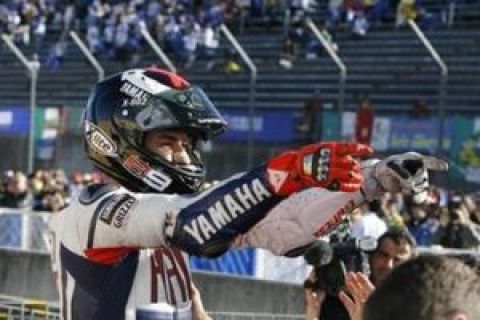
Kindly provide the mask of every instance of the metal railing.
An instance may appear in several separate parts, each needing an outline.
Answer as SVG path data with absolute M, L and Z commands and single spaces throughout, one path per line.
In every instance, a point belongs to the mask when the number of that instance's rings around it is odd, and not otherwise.
M 251 169 L 253 164 L 254 133 L 255 102 L 256 90 L 257 72 L 257 68 L 249 56 L 244 50 L 237 40 L 229 30 L 225 24 L 220 25 L 220 30 L 225 36 L 230 43 L 239 54 L 245 64 L 246 64 L 250 71 L 249 99 L 248 116 L 249 114 L 249 130 L 247 148 L 247 169 Z
M 443 150 L 444 143 L 444 133 L 445 115 L 446 93 L 446 89 L 448 81 L 448 68 L 444 61 L 440 56 L 431 43 L 415 22 L 412 20 L 407 20 L 410 27 L 434 60 L 439 67 L 441 72 L 439 87 L 439 94 L 438 117 L 439 121 L 437 154 L 442 156 L 444 149 Z
M 98 76 L 98 81 L 101 81 L 104 77 L 105 73 L 103 68 L 99 62 L 90 51 L 75 31 L 70 31 L 70 36 L 73 40 L 75 44 L 76 44 L 87 59 L 97 72 Z
M 10 36 L 2 33 L 2 39 L 10 50 L 24 66 L 29 72 L 30 78 L 30 97 L 29 120 L 29 129 L 28 150 L 27 169 L 29 173 L 33 172 L 34 162 L 34 117 L 37 100 L 37 86 L 38 74 L 40 67 L 40 62 L 37 60 L 28 60 L 18 47 L 14 44 Z
M 140 21 L 139 24 L 140 31 L 143 37 L 152 50 L 154 51 L 163 63 L 171 72 L 175 73 L 177 72 L 176 68 L 172 62 L 161 48 L 156 42 L 150 34 L 144 21 Z
M 305 21 L 307 25 L 320 42 L 330 57 L 335 63 L 339 70 L 339 83 L 338 90 L 339 88 L 338 99 L 338 104 L 337 108 L 340 126 L 342 122 L 341 119 L 343 113 L 345 101 L 345 90 L 347 75 L 347 68 L 341 59 L 333 49 L 329 41 L 328 42 L 318 29 L 314 23 L 311 18 L 307 17 Z M 341 132 L 341 128 L 339 128 L 339 132 Z

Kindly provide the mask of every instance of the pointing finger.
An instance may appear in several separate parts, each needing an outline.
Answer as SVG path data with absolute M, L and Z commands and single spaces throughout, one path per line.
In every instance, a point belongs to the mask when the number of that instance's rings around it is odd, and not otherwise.
M 425 165 L 426 169 L 440 171 L 444 171 L 448 170 L 448 163 L 444 160 L 440 158 L 433 156 L 424 156 L 423 160 Z

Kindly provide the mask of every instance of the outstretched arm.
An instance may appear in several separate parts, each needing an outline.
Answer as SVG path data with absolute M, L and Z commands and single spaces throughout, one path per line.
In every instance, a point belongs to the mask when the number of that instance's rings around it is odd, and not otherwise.
M 382 160 L 375 159 L 364 161 L 362 165 L 362 173 L 364 177 L 364 182 L 361 189 L 355 193 L 333 192 L 317 188 L 310 188 L 295 194 L 284 200 L 271 210 L 268 215 L 251 229 L 248 233 L 237 238 L 236 245 L 264 248 L 278 255 L 289 255 L 297 249 L 310 244 L 317 238 L 326 234 L 341 222 L 352 210 L 365 202 L 379 197 L 385 192 L 395 192 L 400 191 L 406 194 L 410 194 L 420 202 L 424 201 L 427 188 L 429 184 L 428 170 L 442 171 L 447 169 L 447 163 L 441 159 L 410 152 L 389 157 Z
M 171 244 L 187 253 L 204 256 L 217 256 L 226 251 L 237 236 L 246 232 L 266 216 L 268 212 L 286 197 L 307 187 L 327 188 L 350 191 L 358 189 L 362 182 L 359 163 L 353 158 L 371 152 L 370 148 L 359 144 L 326 142 L 308 146 L 295 151 L 291 151 L 275 157 L 263 165 L 246 173 L 236 175 L 204 192 L 194 196 L 155 194 L 135 194 L 123 189 L 108 192 L 87 203 L 80 201 L 67 210 L 74 212 L 68 219 L 71 223 L 69 230 L 78 230 L 72 236 L 80 235 L 80 242 L 95 254 L 101 248 L 115 248 L 156 247 L 166 244 Z

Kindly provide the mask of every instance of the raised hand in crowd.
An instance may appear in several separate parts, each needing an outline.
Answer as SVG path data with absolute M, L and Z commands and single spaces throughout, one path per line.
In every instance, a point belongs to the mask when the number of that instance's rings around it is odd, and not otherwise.
M 318 320 L 318 317 L 321 312 L 321 308 L 326 297 L 326 292 L 319 290 L 315 290 L 306 285 L 304 288 L 305 302 L 305 320 Z M 313 269 L 306 281 L 309 282 L 315 282 L 315 274 Z
M 346 285 L 348 293 L 344 290 L 341 291 L 338 296 L 340 300 L 344 305 L 347 310 L 351 320 L 362 320 L 362 314 L 365 302 L 375 288 L 367 276 L 366 276 L 360 272 L 350 272 L 347 276 L 346 281 Z

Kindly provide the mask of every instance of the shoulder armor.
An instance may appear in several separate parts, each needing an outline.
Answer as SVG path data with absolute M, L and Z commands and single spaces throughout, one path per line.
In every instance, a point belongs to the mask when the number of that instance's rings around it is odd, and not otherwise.
M 102 196 L 117 189 L 118 187 L 114 185 L 110 184 L 93 184 L 84 188 L 81 192 L 79 196 L 79 202 L 84 205 L 88 205 L 92 203 L 98 199 Z

